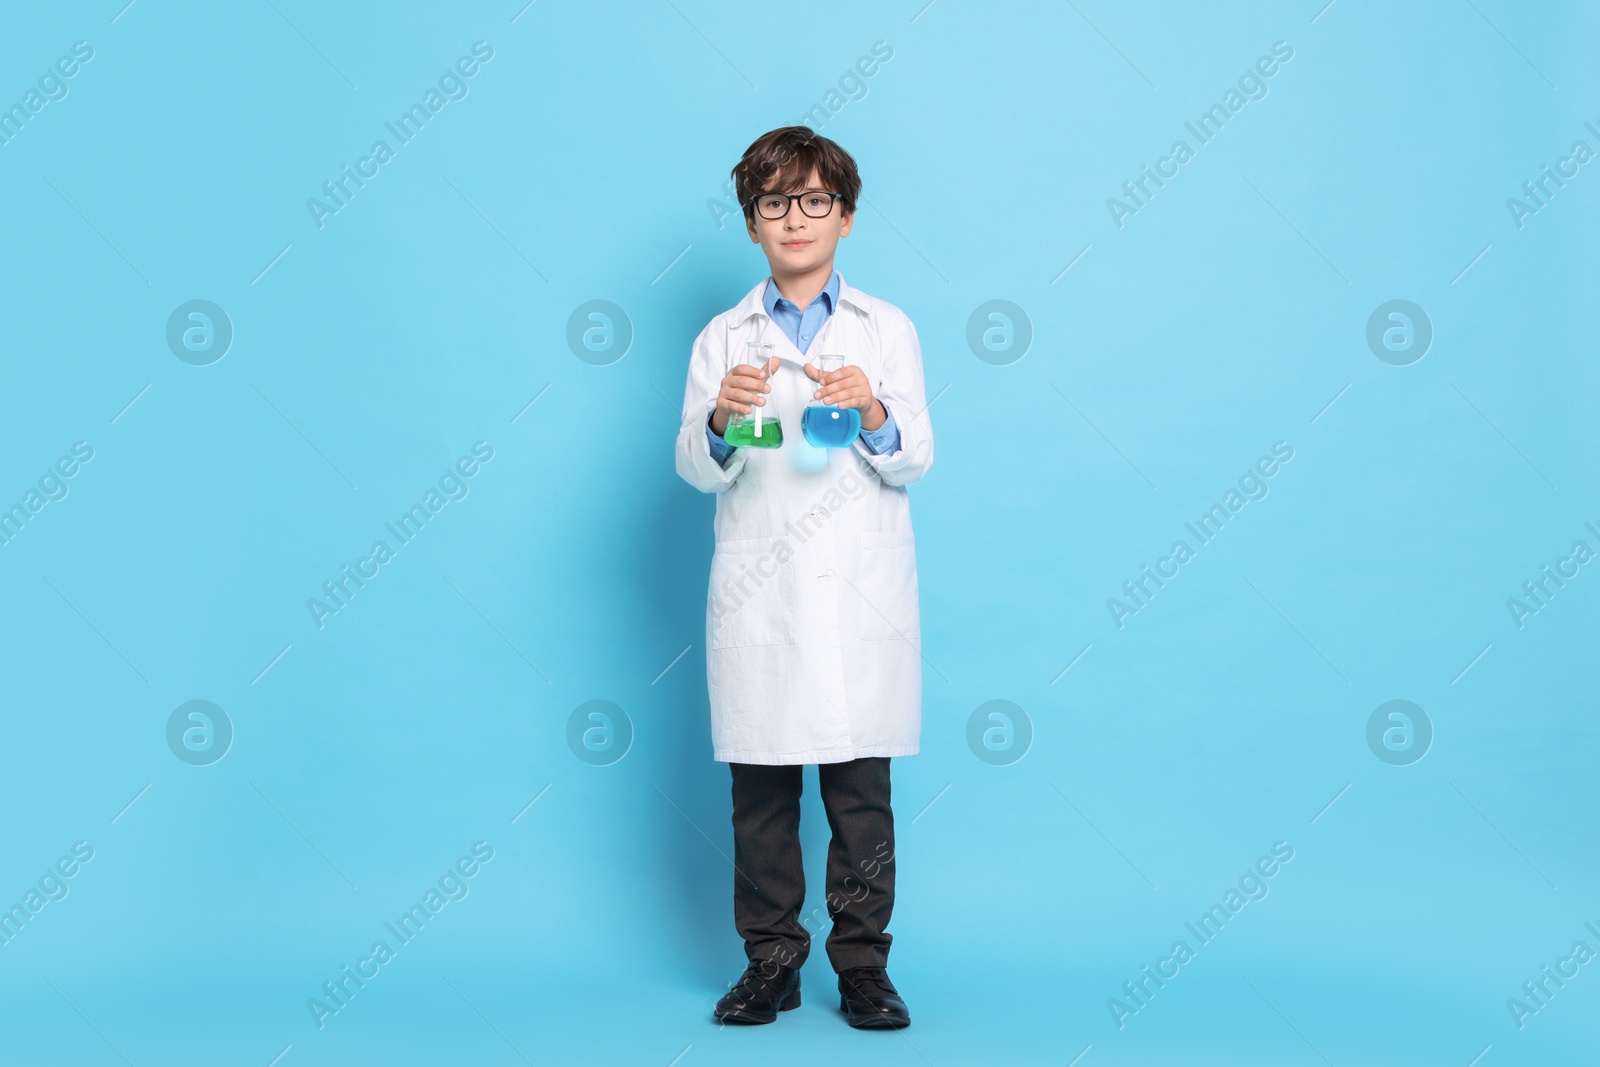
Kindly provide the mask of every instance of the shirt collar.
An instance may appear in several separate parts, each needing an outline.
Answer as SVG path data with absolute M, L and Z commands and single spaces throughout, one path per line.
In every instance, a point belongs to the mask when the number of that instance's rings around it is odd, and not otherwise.
M 769 287 L 774 295 L 772 307 L 776 303 L 776 290 L 768 277 L 753 287 L 730 313 L 729 323 L 731 327 L 740 325 L 752 315 L 766 312 L 769 320 L 771 316 L 771 306 L 767 305 Z M 870 314 L 872 309 L 870 299 L 867 295 L 849 284 L 836 269 L 830 276 L 829 285 L 824 291 L 833 290 L 829 297 L 832 308 L 842 305 L 852 306 L 864 314 Z
M 824 301 L 824 307 L 828 315 L 832 313 L 837 304 L 839 287 L 839 273 L 835 270 L 831 272 L 827 283 L 819 295 Z M 763 295 L 763 305 L 769 317 L 773 315 L 775 309 L 780 301 L 794 307 L 795 305 L 781 296 L 774 280 L 769 276 L 768 283 Z M 797 308 L 803 314 L 807 309 Z

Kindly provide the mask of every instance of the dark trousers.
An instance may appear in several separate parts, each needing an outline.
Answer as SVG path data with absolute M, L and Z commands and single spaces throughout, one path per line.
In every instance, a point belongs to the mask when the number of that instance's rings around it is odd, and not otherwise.
M 803 765 L 760 765 L 731 763 L 734 842 L 734 915 L 749 960 L 771 960 L 796 968 L 808 957 L 812 928 L 823 925 L 816 909 L 802 920 L 805 886 L 798 829 Z M 867 757 L 844 762 L 818 764 L 820 790 L 831 832 L 826 871 L 827 913 L 833 922 L 825 948 L 835 972 L 855 967 L 885 967 L 892 936 L 885 931 L 893 908 L 895 876 L 889 757 Z

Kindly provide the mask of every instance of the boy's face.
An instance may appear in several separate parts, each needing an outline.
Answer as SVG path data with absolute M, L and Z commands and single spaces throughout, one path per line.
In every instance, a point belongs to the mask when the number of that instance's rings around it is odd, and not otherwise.
M 854 214 L 845 214 L 840 201 L 835 201 L 829 214 L 823 218 L 813 218 L 804 214 L 799 201 L 790 201 L 788 214 L 782 219 L 768 220 L 755 210 L 747 221 L 747 229 L 752 241 L 761 245 L 774 274 L 798 275 L 832 263 L 839 238 L 850 234 Z M 779 190 L 768 186 L 761 191 L 793 193 L 824 189 L 818 171 L 813 168 L 805 183 L 796 188 Z

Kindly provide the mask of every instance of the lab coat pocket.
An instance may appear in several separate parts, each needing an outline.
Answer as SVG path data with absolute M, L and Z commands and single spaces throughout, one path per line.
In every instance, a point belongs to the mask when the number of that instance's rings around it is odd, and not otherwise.
M 860 534 L 860 563 L 856 584 L 860 596 L 855 615 L 861 640 L 915 640 L 920 638 L 920 631 L 914 541 L 910 533 L 865 531 Z
M 762 645 L 795 644 L 795 599 L 793 558 L 779 559 L 778 547 L 782 539 L 755 538 L 722 541 L 716 545 L 711 568 L 707 626 L 708 647 L 712 650 Z

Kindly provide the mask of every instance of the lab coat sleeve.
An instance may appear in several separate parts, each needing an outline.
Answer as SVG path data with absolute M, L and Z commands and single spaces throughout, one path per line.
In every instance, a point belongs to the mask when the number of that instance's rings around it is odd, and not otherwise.
M 713 455 L 708 435 L 707 419 L 714 409 L 724 374 L 725 327 L 720 320 L 713 320 L 699 335 L 692 346 L 680 426 L 675 449 L 676 470 L 683 479 L 702 492 L 723 492 L 734 482 L 746 462 L 745 450 L 736 448 L 723 465 Z
M 928 411 L 920 346 L 914 326 L 905 314 L 895 309 L 884 313 L 880 339 L 883 355 L 881 380 L 873 384 L 874 394 L 887 408 L 896 412 L 895 420 L 900 438 L 896 450 L 876 455 L 858 438 L 853 446 L 876 470 L 885 485 L 904 486 L 923 477 L 931 466 L 933 459 L 933 435 Z

